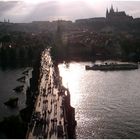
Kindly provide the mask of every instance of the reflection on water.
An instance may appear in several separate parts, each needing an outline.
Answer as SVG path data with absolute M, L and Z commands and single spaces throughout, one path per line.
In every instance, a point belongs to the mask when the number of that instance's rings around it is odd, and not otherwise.
M 128 71 L 110 71 L 106 72 L 100 71 L 86 71 L 84 66 L 90 63 L 70 63 L 68 68 L 63 64 L 59 64 L 60 75 L 62 76 L 64 85 L 69 88 L 71 95 L 71 103 L 74 108 L 75 106 L 77 125 L 77 138 L 140 138 L 140 92 L 139 88 L 140 78 L 140 69 L 136 70 Z
M 61 73 L 59 74 L 64 78 L 62 79 L 63 81 L 64 86 L 70 89 L 71 89 L 72 94 L 73 93 L 77 91 L 76 90 L 78 91 L 80 89 L 77 89 L 81 86 L 78 84 L 80 84 L 79 82 L 82 74 L 82 70 L 81 72 L 80 67 L 76 67 L 75 65 L 70 64 L 68 68 L 67 66 L 63 64 L 62 66 L 61 64 L 59 68 Z M 80 103 L 77 102 L 80 101 L 80 96 L 82 95 L 78 94 L 73 94 L 73 96 L 71 96 L 71 102 L 72 106 L 75 106 Z M 76 87 L 78 88 L 75 88 Z

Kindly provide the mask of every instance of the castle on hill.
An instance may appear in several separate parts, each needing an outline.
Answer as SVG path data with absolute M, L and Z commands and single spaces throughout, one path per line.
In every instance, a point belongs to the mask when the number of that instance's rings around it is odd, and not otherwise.
M 119 22 L 124 23 L 129 22 L 133 20 L 133 17 L 128 15 L 126 15 L 125 11 L 118 11 L 118 9 L 116 9 L 116 12 L 114 9 L 112 5 L 111 4 L 111 8 L 106 10 L 106 17 L 99 17 L 84 19 L 78 19 L 77 18 L 76 23 L 84 24 L 89 23 L 93 23 L 91 22 L 96 23 L 97 23 L 97 22 L 101 24 L 102 23 L 108 22 L 111 23 L 119 23 L 117 22 L 121 23 Z
M 115 10 L 117 11 L 114 10 L 112 4 L 110 10 L 107 9 L 106 12 L 106 19 L 112 21 L 128 21 L 133 20 L 133 17 L 132 16 L 126 15 L 125 11 L 118 11 L 118 9 Z

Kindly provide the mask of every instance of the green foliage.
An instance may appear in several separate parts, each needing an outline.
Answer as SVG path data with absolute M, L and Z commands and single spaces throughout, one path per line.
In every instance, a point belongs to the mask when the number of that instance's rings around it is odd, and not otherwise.
M 0 41 L 4 43 L 7 42 L 11 42 L 11 38 L 10 35 L 3 35 L 5 36 L 1 37 Z
M 122 52 L 125 59 L 129 61 L 140 61 L 140 41 L 135 39 L 131 40 L 125 39 L 127 40 L 124 40 L 121 42 Z
M 49 45 L 49 42 L 51 42 L 51 39 L 49 35 L 47 34 L 32 35 L 31 33 L 13 32 L 9 35 L 3 35 L 5 36 L 1 37 L 2 47 L 0 47 L 0 66 L 1 64 L 2 68 L 11 67 L 15 68 L 16 67 L 32 66 L 34 65 L 36 60 L 40 57 L 40 55 L 45 48 Z

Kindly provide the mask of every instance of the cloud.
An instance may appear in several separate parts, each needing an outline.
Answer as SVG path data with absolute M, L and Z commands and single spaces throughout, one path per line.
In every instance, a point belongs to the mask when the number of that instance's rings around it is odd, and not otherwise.
M 6 2 L 1 2 L 0 7 L 0 14 L 1 12 L 0 18 L 1 22 L 5 17 L 5 19 L 9 19 L 13 21 L 11 22 L 23 22 L 25 17 L 34 9 L 34 6 L 26 4 L 25 2 L 21 1 L 4 1 Z
M 13 8 L 17 5 L 18 1 L 12 1 L 8 2 L 0 1 L 0 15 L 1 17 L 4 13 Z
M 55 1 L 51 1 L 47 2 L 41 3 L 34 5 L 34 6 L 33 10 L 30 12 L 26 18 L 26 20 L 30 21 L 37 20 L 50 20 L 49 17 L 57 16 L 59 10 L 60 4 L 59 6 L 59 2 Z
M 118 8 L 120 12 L 125 10 L 127 14 L 137 17 L 140 15 L 140 11 L 139 9 L 140 5 L 140 1 L 123 1 L 103 0 L 40 0 L 40 3 L 39 0 L 32 0 L 33 4 L 30 0 L 27 0 L 30 1 L 30 3 L 25 0 L 21 0 L 15 1 L 10 0 L 8 1 L 0 1 L 0 20 L 3 20 L 4 18 L 9 19 L 13 22 L 28 22 L 40 20 L 45 20 L 62 19 L 73 20 L 81 18 L 103 17 L 105 17 L 106 8 L 110 8 L 111 4 L 113 4 L 114 8 Z

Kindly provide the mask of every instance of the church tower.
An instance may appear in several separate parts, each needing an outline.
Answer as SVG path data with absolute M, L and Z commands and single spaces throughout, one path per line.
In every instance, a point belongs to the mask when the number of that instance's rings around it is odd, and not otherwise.
M 111 5 L 110 13 L 114 13 L 113 5 Z
M 118 11 L 118 8 L 116 8 L 116 12 L 114 9 L 112 4 L 111 7 L 108 11 L 108 8 L 106 12 L 106 17 L 109 21 L 116 22 L 125 21 L 126 22 L 131 20 L 134 18 L 132 16 L 126 15 L 125 11 Z
M 108 16 L 109 11 L 108 13 L 108 7 L 106 10 L 106 19 Z

